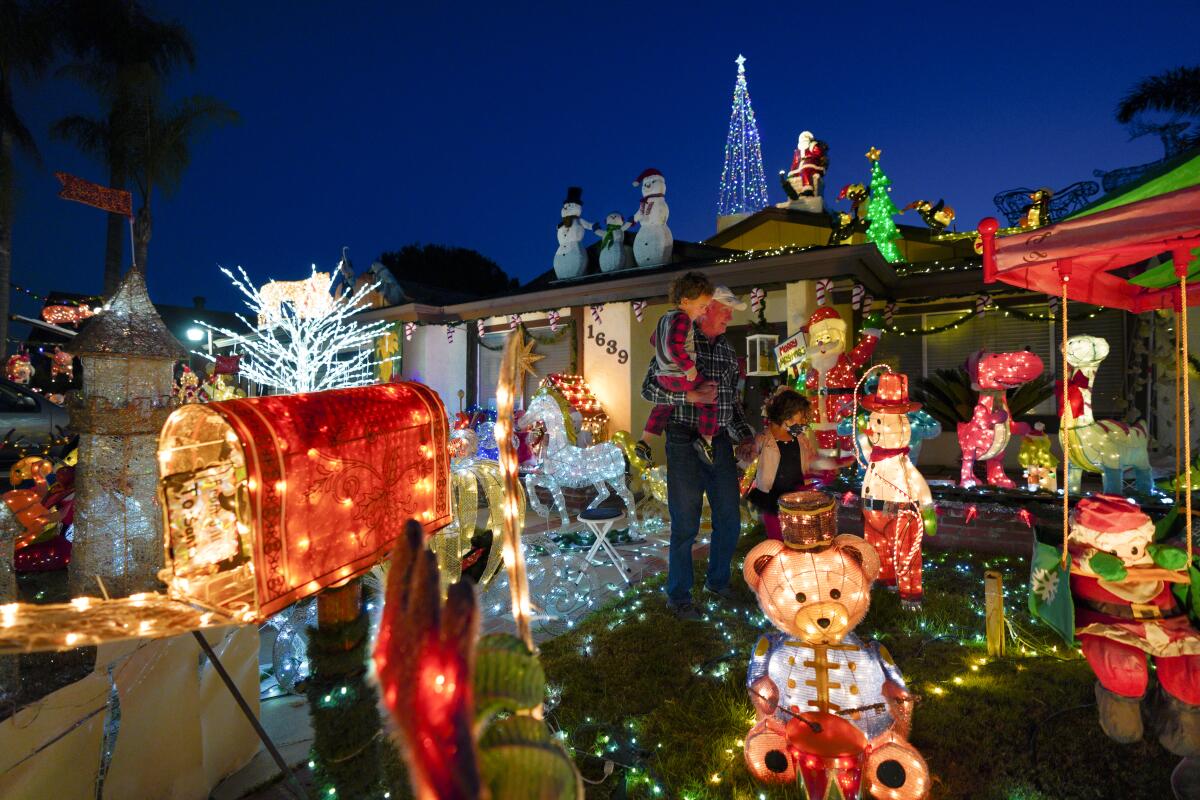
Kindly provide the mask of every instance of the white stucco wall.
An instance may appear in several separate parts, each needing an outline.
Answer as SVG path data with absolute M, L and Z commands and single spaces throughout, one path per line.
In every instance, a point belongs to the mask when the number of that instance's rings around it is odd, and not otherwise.
M 635 367 L 631 322 L 633 316 L 630 302 L 616 302 L 603 305 L 600 323 L 596 323 L 587 309 L 581 332 L 584 341 L 582 372 L 586 381 L 610 417 L 609 431 L 630 430 L 633 385 L 631 375 Z M 637 370 L 638 388 L 643 373 Z M 623 364 L 622 353 L 627 354 Z
M 462 326 L 455 328 L 453 344 L 447 341 L 446 327 L 438 325 L 421 325 L 415 329 L 412 340 L 402 342 L 402 374 L 405 379 L 424 383 L 439 394 L 447 411 L 451 416 L 459 410 L 458 390 L 465 390 L 467 358 L 467 334 Z

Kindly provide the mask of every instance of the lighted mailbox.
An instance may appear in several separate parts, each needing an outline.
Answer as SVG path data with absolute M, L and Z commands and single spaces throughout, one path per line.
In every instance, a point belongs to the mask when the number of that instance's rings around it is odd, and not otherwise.
M 260 621 L 297 600 L 368 570 L 386 554 L 410 517 L 420 520 L 430 533 L 450 523 L 448 422 L 438 394 L 418 382 L 387 384 L 306 394 L 235 399 L 180 407 L 166 421 L 159 440 L 159 497 L 164 516 L 165 568 L 161 574 L 171 596 L 247 621 Z

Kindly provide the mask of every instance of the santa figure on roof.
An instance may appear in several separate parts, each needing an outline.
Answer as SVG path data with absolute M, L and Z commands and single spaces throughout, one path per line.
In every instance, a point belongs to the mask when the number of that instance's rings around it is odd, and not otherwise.
M 853 436 L 837 434 L 838 423 L 852 414 L 854 389 L 858 378 L 858 371 L 869 362 L 881 336 L 880 321 L 877 314 L 867 315 L 858 342 L 851 351 L 846 351 L 847 325 L 836 310 L 829 306 L 822 306 L 815 311 L 801 330 L 805 335 L 808 366 L 805 388 L 812 405 L 812 425 L 817 439 L 818 457 L 812 468 L 819 472 L 834 472 L 854 462 Z

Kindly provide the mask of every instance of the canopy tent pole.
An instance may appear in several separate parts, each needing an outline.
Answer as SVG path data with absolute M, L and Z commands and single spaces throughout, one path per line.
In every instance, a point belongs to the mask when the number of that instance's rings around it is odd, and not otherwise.
M 1184 444 L 1185 505 L 1185 530 L 1188 565 L 1192 563 L 1193 548 L 1192 533 L 1192 490 L 1190 408 L 1190 379 L 1185 375 L 1182 380 L 1182 401 L 1184 420 L 1183 438 Z M 1181 338 L 1181 356 L 1185 370 L 1189 363 L 1187 288 L 1187 273 L 1191 257 L 1190 248 L 1180 247 L 1174 250 L 1173 255 L 1175 272 L 1179 279 L 1180 292 Z
M 1179 307 L 1175 307 L 1174 312 L 1174 345 L 1175 377 L 1174 408 L 1177 415 L 1173 425 L 1175 433 L 1175 461 L 1174 502 L 1178 507 L 1180 497 L 1181 477 L 1180 467 L 1182 451 L 1181 441 L 1182 429 L 1179 423 L 1181 416 L 1180 412 L 1181 404 L 1181 380 L 1186 381 L 1188 365 L 1182 356 L 1181 316 Z
M 1059 438 L 1063 456 L 1062 524 L 1063 532 L 1062 559 L 1062 568 L 1067 569 L 1069 560 L 1069 483 L 1068 474 L 1070 465 L 1068 424 L 1072 421 L 1070 401 L 1068 395 L 1069 370 L 1067 358 L 1068 328 L 1068 284 L 1072 269 L 1071 258 L 1059 259 L 1056 268 L 1060 274 L 1061 297 L 1059 307 L 1061 318 L 1061 341 L 1062 401 L 1063 414 L 1060 420 Z

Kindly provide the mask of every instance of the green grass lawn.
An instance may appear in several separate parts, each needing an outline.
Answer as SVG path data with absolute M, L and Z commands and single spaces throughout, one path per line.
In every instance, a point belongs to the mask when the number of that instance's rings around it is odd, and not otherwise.
M 1178 760 L 1152 740 L 1126 747 L 1107 740 L 1097 724 L 1091 672 L 1085 660 L 1029 617 L 1026 604 L 1027 559 L 927 550 L 925 566 L 926 598 L 922 612 L 902 611 L 895 595 L 879 589 L 859 633 L 885 642 L 918 698 L 911 740 L 927 759 L 933 779 L 932 797 L 983 800 L 1071 800 L 1075 798 L 1170 798 L 1169 775 Z M 746 597 L 742 607 L 729 607 L 705 600 L 706 620 L 680 623 L 666 609 L 661 576 L 633 589 L 564 636 L 544 644 L 541 655 L 551 688 L 546 718 L 573 749 L 589 786 L 588 798 L 801 798 L 802 789 L 769 790 L 754 782 L 744 766 L 740 745 L 754 718 L 743 684 L 750 651 L 759 634 L 770 627 L 740 578 L 741 557 L 759 538 L 750 534 L 734 560 L 734 584 Z M 990 567 L 1005 574 L 1006 613 L 1018 637 L 1005 658 L 987 658 L 983 632 L 983 572 Z M 697 564 L 697 586 L 703 581 L 702 562 Z

